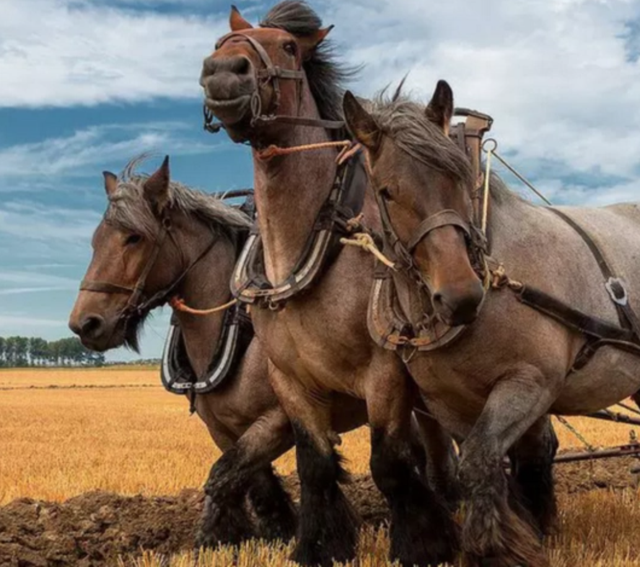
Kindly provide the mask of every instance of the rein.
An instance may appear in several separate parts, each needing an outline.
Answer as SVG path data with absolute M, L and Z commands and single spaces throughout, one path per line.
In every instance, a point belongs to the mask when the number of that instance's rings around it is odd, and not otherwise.
M 190 307 L 180 298 L 175 296 L 169 300 L 170 306 L 175 310 L 194 315 L 205 316 L 224 311 L 233 306 L 238 302 L 237 299 L 233 299 L 225 303 L 215 307 L 207 309 L 198 309 Z
M 276 114 L 281 102 L 280 80 L 291 80 L 301 83 L 306 79 L 306 73 L 301 67 L 295 70 L 287 69 L 274 65 L 268 53 L 260 43 L 246 33 L 239 31 L 224 35 L 216 44 L 216 50 L 220 48 L 229 40 L 233 38 L 248 42 L 259 57 L 264 67 L 255 71 L 256 87 L 251 96 L 250 108 L 251 112 L 250 127 L 254 127 L 274 123 L 287 124 L 295 126 L 315 127 L 333 130 L 339 130 L 345 127 L 344 121 L 337 121 Z M 223 123 L 214 121 L 214 114 L 204 103 L 203 107 L 204 129 L 211 133 L 217 133 L 225 127 Z M 261 90 L 271 83 L 274 92 L 274 96 L 270 113 L 263 112 Z M 298 112 L 302 101 L 303 89 L 298 85 Z

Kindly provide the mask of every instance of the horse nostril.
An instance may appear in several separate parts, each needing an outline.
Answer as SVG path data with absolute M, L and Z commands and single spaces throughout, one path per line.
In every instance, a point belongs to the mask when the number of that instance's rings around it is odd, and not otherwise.
M 85 337 L 90 338 L 96 338 L 101 335 L 104 327 L 104 320 L 101 316 L 97 315 L 89 315 L 83 319 L 80 328 L 80 334 Z
M 217 65 L 216 60 L 212 57 L 208 57 L 204 59 L 200 82 L 202 83 L 204 79 L 215 74 Z
M 432 301 L 434 305 L 439 307 L 442 306 L 443 302 L 443 296 L 441 292 L 434 292 L 432 296 Z
M 76 335 L 80 335 L 81 331 L 81 327 L 80 326 L 77 322 L 73 321 L 70 321 L 72 322 L 69 322 L 69 327 L 72 332 Z
M 244 75 L 249 74 L 250 68 L 250 62 L 248 58 L 244 57 L 240 57 L 234 61 L 234 71 L 239 75 Z

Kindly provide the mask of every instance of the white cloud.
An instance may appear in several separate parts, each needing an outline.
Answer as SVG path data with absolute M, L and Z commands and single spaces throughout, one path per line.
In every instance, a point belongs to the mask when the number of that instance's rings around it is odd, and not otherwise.
M 0 315 L 0 328 L 2 333 L 8 335 L 21 332 L 25 327 L 39 329 L 37 328 L 48 327 L 58 328 L 67 326 L 67 322 L 63 320 L 32 317 L 27 315 L 18 315 L 14 316 L 8 315 Z
M 639 15 L 639 0 L 568 0 L 511 2 L 507 0 L 428 2 L 420 0 L 379 0 L 375 2 L 330 0 L 330 9 L 324 18 L 325 22 L 338 24 L 333 34 L 352 63 L 367 63 L 357 88 L 369 94 L 391 82 L 397 82 L 410 70 L 407 87 L 426 100 L 440 78 L 447 79 L 453 87 L 457 105 L 480 109 L 495 117 L 494 129 L 503 150 L 511 150 L 515 163 L 546 159 L 558 160 L 571 170 L 586 172 L 599 167 L 603 173 L 635 177 L 640 158 L 640 64 L 630 56 L 632 26 L 627 23 Z
M 66 246 L 81 247 L 86 247 L 93 232 L 100 221 L 101 215 L 95 211 L 49 207 L 27 201 L 11 201 L 0 206 L 0 235 L 8 235 L 24 240 L 34 240 L 48 243 L 59 242 Z
M 15 178 L 41 178 L 40 183 L 51 183 L 50 176 L 70 176 L 95 174 L 95 166 L 87 171 L 87 167 L 118 161 L 125 163 L 132 157 L 142 152 L 170 150 L 173 155 L 205 153 L 212 151 L 212 145 L 194 141 L 188 137 L 193 129 L 188 125 L 178 122 L 150 122 L 139 124 L 116 124 L 88 127 L 65 137 L 46 139 L 38 142 L 11 146 L 0 148 L 0 179 L 5 178 L 0 187 L 0 191 L 16 191 Z M 40 187 L 36 181 L 35 188 Z M 24 184 L 19 182 L 18 187 Z
M 16 288 L 0 289 L 0 295 L 18 295 L 38 293 L 43 293 L 53 291 L 67 291 L 71 289 L 75 289 L 75 287 L 50 286 L 48 287 L 26 287 Z
M 11 107 L 67 106 L 75 104 L 89 105 L 117 101 L 141 101 L 159 97 L 200 97 L 200 91 L 197 80 L 202 59 L 213 47 L 215 40 L 226 28 L 226 15 L 194 15 L 134 10 L 93 3 L 88 0 L 3 0 L 0 30 L 0 106 Z

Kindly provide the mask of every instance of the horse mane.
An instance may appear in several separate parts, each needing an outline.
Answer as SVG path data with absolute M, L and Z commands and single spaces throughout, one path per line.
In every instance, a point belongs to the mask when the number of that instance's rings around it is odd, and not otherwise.
M 402 93 L 405 77 L 391 97 L 387 96 L 387 87 L 372 100 L 359 99 L 360 103 L 371 113 L 382 131 L 393 138 L 398 147 L 416 159 L 437 170 L 452 176 L 461 183 L 474 184 L 470 161 L 457 145 L 450 143 L 439 127 L 432 123 L 425 114 L 425 105 L 411 100 Z M 496 171 L 490 173 L 490 192 L 499 204 L 513 200 L 534 206 L 531 202 L 509 188 Z
M 473 175 L 471 165 L 466 155 L 454 144 L 447 138 L 439 127 L 429 120 L 425 112 L 425 105 L 416 102 L 403 95 L 400 87 L 391 98 L 386 96 L 386 89 L 376 97 L 370 106 L 371 112 L 381 131 L 393 139 L 395 143 L 401 150 L 432 168 L 446 174 L 450 175 L 460 183 L 473 184 Z
M 311 92 L 316 103 L 321 119 L 342 121 L 342 97 L 344 90 L 343 85 L 347 80 L 351 79 L 359 72 L 359 68 L 348 67 L 338 62 L 335 55 L 334 47 L 330 41 L 324 41 L 315 49 L 313 53 L 303 64 Z M 295 36 L 308 36 L 322 28 L 322 21 L 316 13 L 306 2 L 298 0 L 284 0 L 271 9 L 260 24 L 261 27 L 281 29 Z
M 125 167 L 119 176 L 117 190 L 109 199 L 109 205 L 105 215 L 105 220 L 125 229 L 141 233 L 146 237 L 153 240 L 158 236 L 160 224 L 144 194 L 144 185 L 149 176 L 136 170 L 150 156 L 143 154 L 132 159 Z M 251 219 L 244 213 L 224 202 L 221 196 L 208 194 L 171 179 L 169 187 L 169 199 L 168 206 L 173 209 L 198 218 L 218 232 L 224 232 L 236 243 L 247 232 L 251 225 Z

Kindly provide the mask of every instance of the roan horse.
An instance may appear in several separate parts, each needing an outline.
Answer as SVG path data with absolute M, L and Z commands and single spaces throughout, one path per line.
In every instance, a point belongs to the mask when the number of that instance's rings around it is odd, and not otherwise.
M 216 197 L 207 195 L 170 180 L 168 160 L 150 177 L 135 173 L 134 168 L 141 160 L 136 158 L 126 167 L 120 179 L 110 173 L 105 173 L 105 185 L 109 206 L 93 237 L 94 253 L 70 319 L 70 326 L 88 348 L 103 351 L 125 344 L 137 349 L 137 335 L 150 310 L 165 303 L 174 295 L 179 295 L 190 307 L 201 308 L 225 304 L 230 300 L 229 280 L 240 249 L 247 237 L 250 218 Z M 213 466 L 206 487 L 205 507 L 197 542 L 198 546 L 214 546 L 219 543 L 235 544 L 248 537 L 286 540 L 293 536 L 296 522 L 293 505 L 269 463 L 293 446 L 293 435 L 288 418 L 279 405 L 267 378 L 267 362 L 260 342 L 254 338 L 226 380 L 210 393 L 195 395 L 195 409 L 206 425 L 214 441 L 224 454 Z M 217 313 L 202 317 L 174 310 L 190 366 L 195 377 L 207 376 L 222 332 L 225 314 Z M 361 402 L 345 398 L 337 406 L 343 415 L 335 419 L 338 430 L 352 429 L 366 422 L 366 409 Z M 238 458 L 247 454 L 246 445 L 252 449 L 253 462 Z M 252 510 L 246 510 L 245 500 L 247 496 Z M 252 515 L 257 519 L 256 530 L 252 526 Z M 136 286 L 142 292 L 133 296 Z
M 292 559 L 306 565 L 331 565 L 333 560 L 345 561 L 354 557 L 358 522 L 338 484 L 347 478 L 334 447 L 339 441 L 329 418 L 338 392 L 366 400 L 372 440 L 371 472 L 391 508 L 391 556 L 406 565 L 434 565 L 453 558 L 458 546 L 457 529 L 447 510 L 416 472 L 409 444 L 411 409 L 415 402 L 415 388 L 398 357 L 376 346 L 368 337 L 366 321 L 368 290 L 374 267 L 371 258 L 357 249 L 340 245 L 336 237 L 348 236 L 352 218 L 361 213 L 375 224 L 378 214 L 372 193 L 364 191 L 367 183 L 359 155 L 338 166 L 335 149 L 315 146 L 315 150 L 268 158 L 265 149 L 272 144 L 285 147 L 331 142 L 330 130 L 342 133 L 340 81 L 347 76 L 331 57 L 324 41 L 331 28 L 322 28 L 318 16 L 304 2 L 288 1 L 276 5 L 256 29 L 233 8 L 230 21 L 232 32 L 218 41 L 215 52 L 205 59 L 201 79 L 208 107 L 234 141 L 248 141 L 253 148 L 255 188 L 259 235 L 231 281 L 239 299 L 256 304 L 252 311 L 254 326 L 270 360 L 270 380 L 281 404 L 293 422 L 301 487 L 301 505 L 297 543 Z M 432 421 L 427 462 L 441 466 L 448 462 L 449 441 Z
M 400 259 L 398 277 L 405 277 L 429 299 L 426 321 L 468 326 L 458 338 L 444 348 L 414 355 L 408 366 L 426 398 L 430 411 L 449 429 L 463 439 L 459 474 L 466 503 L 462 545 L 471 564 L 505 567 L 547 565 L 547 561 L 531 529 L 509 506 L 502 466 L 505 453 L 534 428 L 544 427 L 546 413 L 581 414 L 604 408 L 636 392 L 640 384 L 637 326 L 631 304 L 636 305 L 640 267 L 634 251 L 640 246 L 640 211 L 635 203 L 599 208 L 538 207 L 510 192 L 495 175 L 489 179 L 487 245 L 480 241 L 473 218 L 476 177 L 464 152 L 446 136 L 453 110 L 453 94 L 447 83 L 440 81 L 427 108 L 398 97 L 379 104 L 369 112 L 353 96 L 345 95 L 344 112 L 352 132 L 367 149 L 373 183 L 385 215 L 385 240 Z M 636 292 L 627 296 L 626 285 Z

